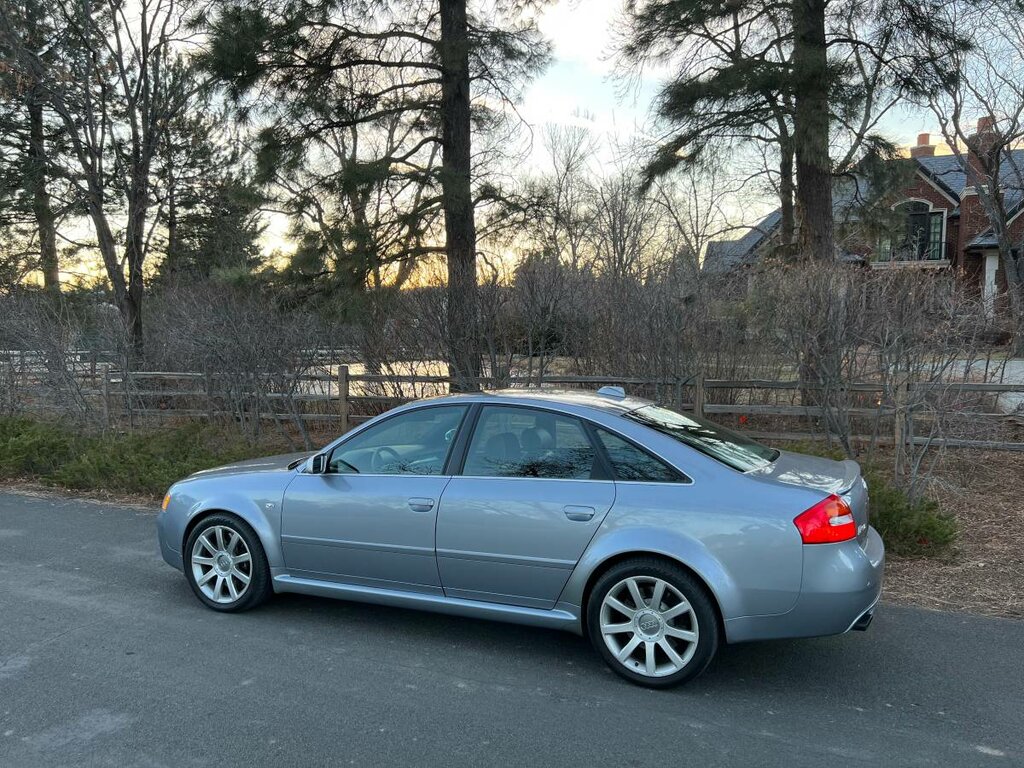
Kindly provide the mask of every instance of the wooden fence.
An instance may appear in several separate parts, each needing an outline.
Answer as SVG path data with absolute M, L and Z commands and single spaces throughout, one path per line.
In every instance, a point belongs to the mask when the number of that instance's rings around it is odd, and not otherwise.
M 176 419 L 267 420 L 298 424 L 301 430 L 312 424 L 339 434 L 384 410 L 416 398 L 449 393 L 452 380 L 444 376 L 387 375 L 352 373 L 349 365 L 332 366 L 316 372 L 265 377 L 187 372 L 126 372 L 107 364 L 91 364 L 73 370 L 74 399 L 107 428 L 122 423 L 169 422 Z M 998 412 L 990 403 L 998 394 L 1022 392 L 1024 385 L 1011 383 L 945 382 L 908 383 L 884 399 L 884 385 L 874 382 L 855 382 L 844 387 L 843 417 L 851 421 L 876 425 L 871 434 L 852 435 L 852 441 L 1024 451 L 1024 442 L 1002 439 L 1008 436 L 1020 437 L 1024 416 Z M 822 422 L 830 414 L 827 406 L 802 403 L 802 394 L 816 390 L 797 381 L 705 379 L 701 377 L 655 379 L 609 376 L 554 376 L 475 380 L 481 388 L 543 386 L 590 389 L 615 384 L 633 393 L 712 419 L 735 418 L 751 436 L 772 440 L 826 440 L 830 437 Z M 938 388 L 972 398 L 972 405 L 957 416 L 972 423 L 991 425 L 996 429 L 976 430 L 1001 439 L 921 435 L 916 428 L 935 416 L 906 405 L 918 391 Z M 45 388 L 42 375 L 22 372 L 19 392 L 38 410 L 67 411 L 70 403 L 30 395 Z

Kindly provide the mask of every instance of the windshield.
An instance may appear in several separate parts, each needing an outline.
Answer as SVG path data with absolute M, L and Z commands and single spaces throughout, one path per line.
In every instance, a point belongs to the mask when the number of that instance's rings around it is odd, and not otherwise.
M 646 406 L 628 413 L 625 416 L 679 441 L 741 472 L 762 468 L 778 458 L 779 452 L 725 428 L 700 418 L 679 413 L 659 406 Z

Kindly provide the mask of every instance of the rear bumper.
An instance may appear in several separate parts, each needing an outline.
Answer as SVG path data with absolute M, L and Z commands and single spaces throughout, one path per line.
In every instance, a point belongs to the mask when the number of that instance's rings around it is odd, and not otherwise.
M 725 620 L 727 642 L 821 636 L 839 634 L 855 629 L 867 629 L 882 590 L 885 553 L 882 539 L 873 528 L 869 528 L 865 543 L 862 547 L 857 541 L 805 546 L 801 592 L 793 608 L 784 614 L 768 616 L 749 616 Z

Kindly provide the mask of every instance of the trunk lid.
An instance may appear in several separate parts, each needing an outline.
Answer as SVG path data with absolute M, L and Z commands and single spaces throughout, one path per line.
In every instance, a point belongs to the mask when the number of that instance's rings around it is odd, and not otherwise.
M 851 460 L 839 461 L 780 450 L 780 456 L 769 465 L 749 472 L 748 476 L 761 478 L 774 482 L 819 490 L 826 494 L 835 494 L 843 498 L 850 507 L 857 526 L 857 539 L 862 545 L 866 542 L 869 519 L 867 486 L 862 477 L 859 465 Z

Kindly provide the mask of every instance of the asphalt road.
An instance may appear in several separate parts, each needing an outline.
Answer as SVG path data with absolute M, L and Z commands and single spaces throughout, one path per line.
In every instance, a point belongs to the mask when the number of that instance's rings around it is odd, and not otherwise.
M 835 638 L 726 647 L 708 673 L 684 689 L 651 693 L 613 677 L 583 640 L 569 634 L 311 598 L 279 596 L 266 607 L 244 615 L 220 615 L 199 606 L 180 574 L 164 564 L 157 553 L 152 511 L 0 491 L 0 766 L 344 766 L 483 766 L 558 765 L 601 766 L 1024 766 L 1024 623 L 882 605 L 870 631 Z

